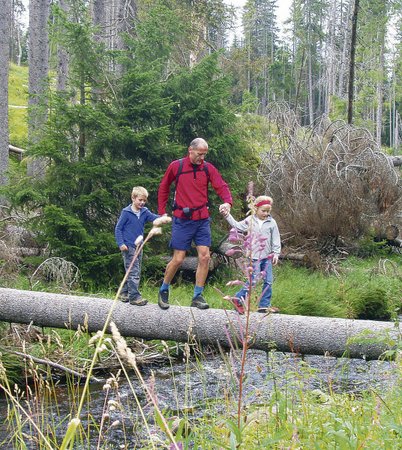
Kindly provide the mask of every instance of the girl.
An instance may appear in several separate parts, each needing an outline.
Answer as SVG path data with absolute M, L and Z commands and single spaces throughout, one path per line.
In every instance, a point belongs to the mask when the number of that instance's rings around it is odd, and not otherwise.
M 262 292 L 258 306 L 258 312 L 263 313 L 274 313 L 279 312 L 278 308 L 271 306 L 272 288 L 273 277 L 272 266 L 277 264 L 281 250 L 281 242 L 279 230 L 276 222 L 270 214 L 273 201 L 271 197 L 267 196 L 258 196 L 254 202 L 254 213 L 238 223 L 230 213 L 223 214 L 230 225 L 238 231 L 248 233 L 243 244 L 252 262 L 252 270 L 251 279 L 253 288 L 261 276 L 263 283 Z M 237 292 L 233 301 L 239 313 L 244 315 L 244 303 L 248 298 L 250 287 L 249 283 L 250 277 L 248 279 L 240 291 Z

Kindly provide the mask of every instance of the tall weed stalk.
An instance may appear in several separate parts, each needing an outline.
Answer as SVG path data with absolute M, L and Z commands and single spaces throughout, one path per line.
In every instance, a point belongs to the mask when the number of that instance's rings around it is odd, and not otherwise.
M 257 303 L 261 299 L 254 292 L 254 288 L 256 284 L 256 274 L 254 274 L 253 259 L 252 250 L 254 241 L 258 242 L 259 236 L 253 231 L 253 222 L 251 219 L 247 235 L 243 240 L 241 249 L 246 261 L 244 269 L 245 274 L 248 285 L 248 291 L 244 299 L 244 306 L 245 318 L 244 322 L 239 319 L 239 332 L 237 338 L 241 346 L 241 351 L 240 368 L 238 380 L 237 415 L 237 425 L 235 428 L 232 423 L 228 424 L 235 436 L 238 446 L 242 441 L 242 431 L 245 425 L 242 420 L 243 412 L 243 404 L 245 375 L 245 371 L 247 356 L 251 341 L 250 316 L 252 310 L 251 305 L 253 297 L 257 297 Z M 251 181 L 248 185 L 247 205 L 248 203 L 248 215 L 256 214 L 255 203 L 255 198 L 253 194 L 253 184 Z M 244 284 L 237 280 L 227 283 L 228 286 L 239 284 Z M 230 345 L 233 349 L 233 344 L 231 341 L 230 333 L 227 333 Z M 239 236 L 237 235 L 233 237 L 238 243 Z M 234 298 L 226 296 L 225 298 L 229 300 Z
M 162 414 L 158 408 L 156 400 L 151 394 L 139 370 L 135 360 L 135 356 L 130 352 L 124 340 L 119 336 L 117 328 L 111 321 L 112 314 L 116 306 L 123 287 L 126 282 L 131 269 L 136 260 L 142 251 L 146 243 L 154 236 L 162 233 L 161 225 L 171 221 L 170 217 L 164 216 L 156 220 L 153 227 L 144 240 L 142 236 L 136 242 L 136 250 L 132 260 L 120 284 L 102 329 L 97 335 L 97 339 L 94 354 L 90 364 L 75 418 L 70 421 L 67 430 L 59 450 L 65 450 L 73 446 L 76 433 L 80 424 L 80 418 L 82 411 L 89 389 L 89 384 L 97 359 L 97 355 L 101 352 L 105 345 L 104 343 L 106 331 L 110 327 L 114 333 L 117 345 L 121 347 L 121 351 L 126 354 L 126 359 L 130 362 L 136 373 L 141 383 L 143 388 L 153 403 L 159 417 L 163 420 Z M 166 431 L 174 446 L 178 449 L 177 445 L 172 434 L 169 434 L 169 429 L 166 425 L 165 433 Z M 143 416 L 144 422 L 146 423 L 145 417 Z

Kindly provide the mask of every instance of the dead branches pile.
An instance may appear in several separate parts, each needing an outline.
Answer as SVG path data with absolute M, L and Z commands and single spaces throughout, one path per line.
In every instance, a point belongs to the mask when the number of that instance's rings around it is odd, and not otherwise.
M 400 222 L 402 206 L 402 185 L 399 169 L 395 168 L 388 156 L 383 153 L 367 130 L 349 126 L 340 121 L 332 123 L 324 119 L 308 129 L 298 126 L 293 117 L 276 108 L 269 112 L 269 121 L 276 124 L 268 150 L 264 156 L 259 175 L 266 188 L 266 193 L 273 197 L 275 214 L 286 231 L 306 239 L 325 239 L 329 237 L 351 239 L 355 239 L 374 229 L 381 229 L 391 224 Z M 283 142 L 287 144 L 283 151 Z

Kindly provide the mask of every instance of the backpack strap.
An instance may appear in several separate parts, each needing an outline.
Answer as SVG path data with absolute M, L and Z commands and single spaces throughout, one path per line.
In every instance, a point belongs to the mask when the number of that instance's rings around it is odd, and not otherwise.
M 188 173 L 192 172 L 190 171 L 183 172 L 183 158 L 179 159 L 179 165 L 178 170 L 176 174 L 175 182 L 176 188 L 180 175 L 184 173 Z M 209 183 L 210 181 L 210 176 L 208 167 L 208 163 L 204 161 L 204 165 L 202 170 L 204 171 L 207 177 Z
M 183 158 L 179 158 L 179 166 L 176 174 L 175 183 L 176 188 L 177 190 L 177 186 L 180 175 L 183 173 Z M 208 163 L 204 161 L 203 171 L 204 171 L 207 177 L 208 182 L 210 182 L 210 176 L 208 167 Z M 173 210 L 178 209 L 183 209 L 177 205 L 175 200 L 176 198 L 176 192 L 175 190 L 174 197 L 172 207 Z M 204 205 L 200 207 L 190 209 L 194 211 L 204 207 Z M 209 206 L 209 199 L 206 205 L 207 206 Z
M 179 165 L 178 170 L 176 176 L 175 183 L 177 187 L 177 185 L 179 177 L 182 173 L 183 169 L 183 158 L 180 158 L 179 161 Z

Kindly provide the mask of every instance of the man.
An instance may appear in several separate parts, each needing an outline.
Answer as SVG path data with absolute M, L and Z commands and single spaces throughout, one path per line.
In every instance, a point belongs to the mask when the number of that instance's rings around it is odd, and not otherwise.
M 191 306 L 206 310 L 209 306 L 202 295 L 209 268 L 211 237 L 210 220 L 208 206 L 208 184 L 210 183 L 224 203 L 218 209 L 224 215 L 229 214 L 232 203 L 231 191 L 217 169 L 211 164 L 204 161 L 208 148 L 207 142 L 201 138 L 196 138 L 190 144 L 188 151 L 188 156 L 182 159 L 173 161 L 168 167 L 159 186 L 158 195 L 158 211 L 160 215 L 166 214 L 166 206 L 169 196 L 171 183 L 175 182 L 176 187 L 173 208 L 172 236 L 170 246 L 173 250 L 173 257 L 167 265 L 163 282 L 158 295 L 158 304 L 163 309 L 169 309 L 169 290 L 171 281 L 184 260 L 186 253 L 190 248 L 193 240 L 197 248 L 198 260 L 193 298 Z

